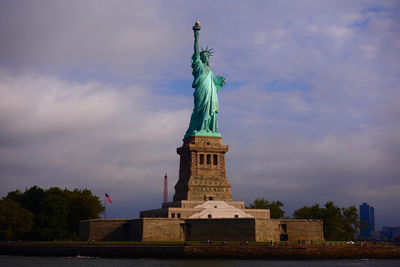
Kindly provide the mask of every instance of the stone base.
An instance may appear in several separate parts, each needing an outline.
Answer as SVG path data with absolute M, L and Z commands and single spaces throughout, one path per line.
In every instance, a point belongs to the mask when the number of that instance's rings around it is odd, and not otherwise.
M 244 240 L 262 242 L 286 240 L 291 241 L 305 240 L 310 241 L 323 241 L 323 226 L 322 221 L 316 220 L 272 219 L 241 218 L 221 219 L 192 219 L 148 218 L 142 218 L 138 219 L 112 220 L 95 219 L 80 222 L 80 236 L 82 240 L 97 241 L 103 240 L 116 241 L 204 241 L 208 240 L 219 241 L 237 241 Z
M 263 242 L 268 241 L 290 240 L 288 241 L 306 240 L 323 241 L 323 225 L 321 220 L 270 219 L 269 209 L 246 209 L 243 201 L 192 201 L 184 200 L 164 203 L 160 209 L 140 211 L 140 219 L 98 219 L 82 221 L 80 225 L 80 237 L 85 240 L 146 241 L 204 241 L 208 240 L 223 241 L 236 241 L 243 240 Z
M 230 148 L 226 145 L 222 145 L 222 137 L 192 136 L 183 140 L 183 145 L 176 150 L 180 157 L 179 179 L 175 187 L 174 201 L 186 200 L 199 201 L 213 200 L 232 201 L 231 186 L 226 176 L 225 159 L 225 154 Z

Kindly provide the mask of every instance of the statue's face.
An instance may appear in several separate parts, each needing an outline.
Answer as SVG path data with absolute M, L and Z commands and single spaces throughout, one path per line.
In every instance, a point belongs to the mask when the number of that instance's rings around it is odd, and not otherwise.
M 209 54 L 207 53 L 202 53 L 200 57 L 202 62 L 205 64 L 208 64 L 209 62 Z

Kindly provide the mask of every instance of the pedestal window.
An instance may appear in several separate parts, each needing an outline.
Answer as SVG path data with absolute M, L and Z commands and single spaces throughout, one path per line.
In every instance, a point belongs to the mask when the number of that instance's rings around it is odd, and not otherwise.
M 218 165 L 218 157 L 215 153 L 213 156 L 213 165 Z

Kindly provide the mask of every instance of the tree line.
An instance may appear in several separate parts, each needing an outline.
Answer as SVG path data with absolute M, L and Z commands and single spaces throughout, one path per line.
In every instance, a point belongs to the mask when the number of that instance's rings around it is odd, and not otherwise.
M 0 200 L 0 239 L 15 240 L 49 240 L 76 239 L 79 231 L 79 221 L 88 219 L 99 218 L 99 214 L 104 211 L 104 207 L 98 197 L 92 194 L 91 190 L 85 189 L 75 189 L 71 191 L 67 189 L 61 189 L 57 187 L 52 187 L 48 189 L 43 189 L 37 186 L 34 186 L 22 192 L 18 190 L 10 192 Z
M 104 212 L 104 207 L 98 197 L 92 194 L 91 190 L 83 189 L 85 190 L 75 189 L 72 191 L 55 187 L 44 189 L 34 186 L 22 192 L 18 190 L 10 192 L 0 200 L 0 239 L 13 240 L 49 240 L 76 239 L 79 232 L 79 221 L 84 220 L 98 218 L 101 213 Z M 331 201 L 326 203 L 322 208 L 319 204 L 303 207 L 294 211 L 293 217 L 296 219 L 317 219 L 323 221 L 324 236 L 326 240 L 354 240 L 356 232 L 360 226 L 359 218 L 357 209 L 354 205 L 347 208 L 344 207 L 340 208 Z M 283 209 L 284 205 L 281 201 L 274 201 L 270 202 L 262 198 L 258 198 L 246 208 L 263 209 L 269 209 L 271 219 L 287 218 Z
M 340 208 L 331 201 L 327 201 L 322 208 L 318 203 L 311 206 L 305 206 L 294 211 L 293 217 L 296 219 L 317 219 L 323 221 L 324 240 L 355 240 L 355 236 L 360 226 L 358 211 L 354 205 L 349 207 L 344 207 Z M 270 202 L 262 198 L 258 198 L 246 208 L 263 209 L 270 209 L 270 215 L 271 219 L 285 218 L 283 209 L 284 205 L 281 201 L 276 201 Z

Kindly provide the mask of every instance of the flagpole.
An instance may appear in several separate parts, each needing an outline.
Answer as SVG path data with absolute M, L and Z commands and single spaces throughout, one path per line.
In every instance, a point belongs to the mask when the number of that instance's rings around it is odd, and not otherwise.
M 105 202 L 105 208 L 104 219 L 106 219 L 106 210 L 107 204 L 106 195 L 104 196 Z

